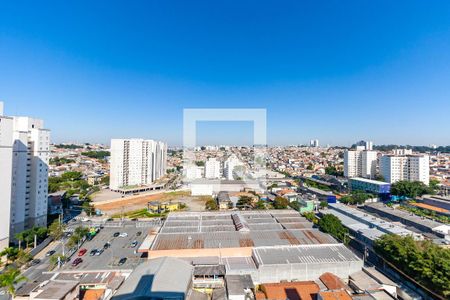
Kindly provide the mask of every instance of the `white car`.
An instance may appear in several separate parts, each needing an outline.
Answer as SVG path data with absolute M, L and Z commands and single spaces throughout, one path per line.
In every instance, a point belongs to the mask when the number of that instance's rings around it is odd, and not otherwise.
M 121 237 L 126 237 L 129 235 L 125 232 L 123 233 L 122 233 L 118 236 Z

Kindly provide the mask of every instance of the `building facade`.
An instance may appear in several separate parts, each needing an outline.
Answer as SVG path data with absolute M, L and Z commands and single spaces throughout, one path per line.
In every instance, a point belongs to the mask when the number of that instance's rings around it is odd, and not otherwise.
M 318 148 L 319 146 L 319 140 L 317 139 L 312 139 L 314 140 L 310 140 L 310 147 Z
M 167 164 L 167 144 L 158 141 L 139 139 L 111 139 L 111 146 L 110 171 L 110 189 L 117 191 L 121 189 L 125 189 L 132 186 L 142 186 L 149 185 L 158 179 L 165 175 Z
M 11 232 L 14 234 L 35 226 L 47 226 L 48 175 L 50 148 L 50 131 L 44 128 L 43 120 L 26 117 L 14 117 L 13 148 L 13 165 L 12 188 L 11 217 Z
M 391 187 L 390 183 L 363 178 L 359 178 L 350 178 L 348 182 L 350 191 L 361 191 L 373 194 L 378 196 L 382 200 L 390 200 L 390 187 Z
M 2 204 L 2 210 L 0 210 L 0 251 L 9 246 L 10 218 L 11 197 L 12 181 L 12 156 L 13 134 L 13 117 L 8 117 L 3 115 L 3 103 L 0 101 L 0 169 L 3 175 L 0 181 L 0 200 Z
M 404 180 L 409 181 L 420 181 L 427 185 L 429 184 L 429 155 L 414 155 L 410 154 L 404 155 L 397 155 L 385 155 L 380 158 L 380 174 L 382 175 L 386 182 L 393 183 Z
M 234 173 L 233 173 L 235 168 L 243 165 L 241 161 L 234 155 L 231 155 L 224 163 L 224 177 L 228 180 L 233 180 L 234 178 Z
M 4 249 L 9 243 L 10 237 L 24 230 L 37 226 L 47 226 L 48 168 L 50 149 L 50 131 L 44 128 L 43 120 L 26 117 L 5 117 L 3 111 L 3 104 L 0 104 L 0 169 L 4 175 L 0 183 L 0 200 L 3 206 L 3 210 L 0 214 L 0 247 Z
M 375 178 L 376 173 L 377 161 L 377 151 L 363 150 L 357 149 L 359 150 L 346 150 L 344 153 L 344 176 L 349 178 L 356 177 L 371 178 Z
M 205 166 L 205 178 L 212 179 L 217 179 L 221 177 L 221 174 L 220 161 L 219 161 L 215 158 L 210 158 L 206 161 Z

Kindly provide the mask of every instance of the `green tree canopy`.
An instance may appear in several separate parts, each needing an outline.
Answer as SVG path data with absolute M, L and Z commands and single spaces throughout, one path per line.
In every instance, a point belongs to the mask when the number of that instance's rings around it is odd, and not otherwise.
M 344 227 L 339 218 L 331 214 L 323 214 L 318 223 L 319 228 L 324 232 L 329 234 L 345 243 L 349 242 L 348 241 L 348 232 L 347 228 Z
M 289 203 L 289 202 L 286 198 L 277 196 L 274 200 L 273 203 L 273 207 L 276 209 L 286 209 L 288 207 Z
M 205 205 L 205 209 L 208 210 L 218 210 L 219 206 L 218 208 L 217 202 L 213 199 L 210 199 L 206 201 Z
M 65 224 L 60 222 L 59 220 L 55 220 L 48 228 L 49 236 L 51 236 L 54 240 L 58 240 L 62 238 L 64 234 L 64 230 L 65 230 L 66 226 Z
M 393 195 L 406 197 L 410 198 L 414 198 L 419 197 L 425 194 L 433 194 L 434 192 L 433 188 L 426 185 L 422 182 L 418 181 L 400 181 L 393 183 L 391 186 L 391 194 Z
M 0 287 L 6 288 L 7 292 L 12 296 L 15 297 L 16 293 L 15 285 L 16 285 L 21 282 L 28 280 L 22 275 L 21 275 L 19 270 L 15 268 L 8 268 L 1 274 L 0 275 Z
M 244 196 L 240 196 L 239 199 L 236 204 L 237 207 L 248 207 L 252 206 L 253 198 L 249 196 L 243 195 Z
M 441 247 L 429 240 L 419 241 L 415 241 L 412 236 L 403 237 L 398 235 L 384 235 L 375 241 L 374 249 L 379 254 L 414 279 L 430 289 L 437 292 L 445 297 L 450 297 L 450 249 Z

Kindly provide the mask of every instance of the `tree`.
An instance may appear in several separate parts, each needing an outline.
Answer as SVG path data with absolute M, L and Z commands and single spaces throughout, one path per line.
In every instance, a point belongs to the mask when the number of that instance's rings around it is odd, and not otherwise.
M 335 166 L 329 166 L 325 168 L 325 173 L 329 175 L 336 176 L 344 176 L 343 171 L 338 171 Z
M 73 181 L 80 180 L 82 178 L 82 174 L 81 172 L 73 171 L 69 171 L 71 172 L 66 172 L 61 175 L 61 179 L 64 181 Z
M 345 243 L 347 243 L 348 239 L 348 230 L 344 227 L 339 218 L 331 214 L 323 214 L 318 223 L 319 228 L 324 232 L 329 234 Z
M 59 261 L 60 262 L 63 263 L 65 262 L 67 258 L 64 255 L 60 254 L 56 254 L 58 255 L 54 255 L 50 257 L 49 261 L 51 266 L 53 267 L 57 265 Z
M 297 211 L 299 211 L 301 206 L 300 207 L 300 203 L 296 200 L 291 202 L 290 201 L 289 205 L 291 208 Z
M 21 275 L 19 270 L 15 268 L 9 268 L 1 274 L 0 275 L 0 287 L 2 287 L 6 288 L 7 292 L 13 297 L 15 297 L 16 293 L 15 285 L 23 281 L 27 281 L 27 278 L 22 275 Z
M 66 225 L 60 222 L 59 218 L 58 220 L 55 220 L 48 228 L 49 237 L 50 235 L 54 240 L 58 240 L 62 238 L 64 234 L 64 231 L 66 227 Z
M 109 185 L 110 180 L 110 176 L 109 175 L 105 175 L 107 176 L 103 176 L 100 180 L 100 183 L 104 185 Z
M 360 204 L 366 203 L 364 202 L 372 197 L 372 195 L 361 191 L 353 191 L 348 195 L 346 195 L 342 197 L 338 200 L 342 203 L 347 204 L 353 205 Z
M 313 164 L 310 163 L 310 165 L 309 163 L 306 169 L 309 170 L 313 170 L 314 168 Z
M 83 240 L 89 233 L 89 229 L 85 227 L 80 226 L 76 228 L 75 229 L 72 235 L 69 240 L 68 239 L 67 246 L 70 248 L 72 248 L 78 245 L 79 242 Z
M 266 209 L 266 206 L 264 201 L 262 200 L 260 200 L 256 202 L 255 205 L 255 209 Z
M 15 260 L 16 265 L 21 266 L 25 264 L 31 260 L 32 260 L 32 257 L 30 253 L 26 252 L 23 250 L 19 250 L 18 254 L 17 255 L 16 262 Z
M 82 152 L 81 155 L 86 156 L 90 158 L 99 159 L 104 159 L 109 156 L 110 156 L 110 152 L 109 151 L 105 151 L 101 150 L 103 151 L 92 151 Z
M 318 221 L 318 220 L 314 212 L 304 212 L 302 215 L 308 220 L 314 223 L 315 225 Z
M 217 202 L 213 199 L 210 199 L 206 201 L 205 205 L 205 209 L 208 210 L 218 210 L 219 206 L 218 208 Z
M 19 253 L 19 249 L 17 248 L 11 247 L 7 247 L 2 251 L 0 252 L 0 256 L 6 256 L 7 262 L 14 262 L 17 258 Z
M 244 196 L 240 196 L 240 197 L 236 204 L 237 207 L 250 207 L 252 205 L 253 199 L 253 198 L 249 196 L 243 195 Z
M 82 208 L 88 216 L 90 216 L 94 214 L 95 214 L 95 210 L 94 206 L 90 203 L 91 202 L 87 200 L 83 202 L 82 207 Z
M 277 196 L 274 200 L 273 205 L 275 209 L 286 209 L 288 206 L 289 202 L 286 198 Z
M 374 250 L 385 259 L 393 264 L 407 274 L 423 285 L 447 298 L 450 296 L 450 268 L 450 249 L 441 247 L 429 240 L 419 241 L 415 241 L 412 236 L 403 237 L 398 235 L 391 234 L 389 235 L 384 235 L 375 241 Z
M 391 186 L 391 194 L 394 195 L 402 197 L 414 198 L 419 197 L 425 194 L 430 194 L 434 193 L 434 190 L 423 183 L 424 182 L 418 181 L 400 181 L 393 183 Z
M 329 207 L 328 206 L 328 202 L 326 201 L 321 201 L 319 205 L 322 209 L 325 208 Z

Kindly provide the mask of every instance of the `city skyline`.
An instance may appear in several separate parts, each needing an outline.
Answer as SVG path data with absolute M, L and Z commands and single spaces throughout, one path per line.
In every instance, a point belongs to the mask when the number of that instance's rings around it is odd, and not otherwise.
M 175 146 L 182 144 L 182 117 L 184 108 L 267 108 L 267 138 L 270 145 L 306 144 L 311 139 L 319 139 L 321 145 L 349 146 L 359 139 L 370 139 L 377 144 L 446 145 L 449 136 L 442 124 L 450 107 L 449 69 L 450 37 L 449 3 L 387 2 L 372 4 L 330 2 L 325 5 L 291 1 L 281 7 L 273 3 L 217 3 L 208 6 L 203 3 L 178 4 L 137 2 L 133 5 L 105 9 L 102 2 L 92 4 L 87 12 L 83 3 L 56 4 L 49 7 L 3 3 L 0 13 L 0 99 L 6 103 L 6 115 L 25 115 L 38 116 L 46 120 L 46 127 L 52 128 L 55 142 L 77 141 L 106 143 L 112 138 L 154 138 Z M 226 144 L 248 144 L 251 132 L 247 124 L 230 125 L 210 123 L 202 129 L 203 144 L 215 144 L 218 131 Z

